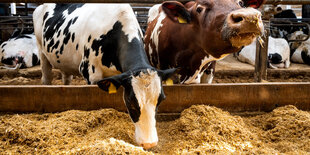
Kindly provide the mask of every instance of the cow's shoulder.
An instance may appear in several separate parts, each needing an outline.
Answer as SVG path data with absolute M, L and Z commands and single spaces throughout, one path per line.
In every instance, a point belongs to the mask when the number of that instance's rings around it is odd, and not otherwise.
M 86 4 L 82 4 L 81 3 L 77 4 L 45 4 L 46 7 L 49 8 L 49 11 L 53 11 L 54 15 L 61 14 L 65 13 L 70 14 L 77 9 L 82 7 Z
M 152 22 L 159 14 L 161 10 L 161 4 L 157 4 L 152 7 L 150 9 L 148 13 L 148 23 Z

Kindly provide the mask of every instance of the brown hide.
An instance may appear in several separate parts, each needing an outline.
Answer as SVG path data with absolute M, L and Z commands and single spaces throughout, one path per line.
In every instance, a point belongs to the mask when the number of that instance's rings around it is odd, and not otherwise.
M 161 69 L 176 67 L 180 68 L 179 74 L 181 83 L 200 83 L 196 81 L 209 65 L 209 62 L 220 59 L 225 55 L 239 51 L 244 46 L 251 43 L 256 37 L 262 33 L 262 23 L 260 13 L 252 8 L 243 8 L 239 5 L 250 5 L 254 6 L 255 0 L 242 1 L 242 3 L 237 0 L 198 0 L 184 5 L 178 2 L 164 2 L 158 9 L 158 14 L 154 19 L 149 21 L 145 37 L 145 49 L 152 65 Z M 256 7 L 260 6 L 262 1 L 260 1 Z M 158 39 L 158 45 L 156 42 Z

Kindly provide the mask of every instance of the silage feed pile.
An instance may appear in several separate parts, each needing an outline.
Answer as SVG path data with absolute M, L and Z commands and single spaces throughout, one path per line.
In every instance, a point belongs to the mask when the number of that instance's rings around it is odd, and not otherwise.
M 91 111 L 79 111 L 75 110 L 52 114 L 4 114 L 0 115 L 0 152 L 4 154 L 114 154 L 229 154 L 233 153 L 258 154 L 310 154 L 310 113 L 308 112 L 299 110 L 293 106 L 280 107 L 269 113 L 250 117 L 244 117 L 236 116 L 217 108 L 203 105 L 198 105 L 187 109 L 182 112 L 180 118 L 169 122 L 158 122 L 157 126 L 159 138 L 158 146 L 149 150 L 144 150 L 136 145 L 134 141 L 134 126 L 127 114 L 111 109 L 106 109 Z

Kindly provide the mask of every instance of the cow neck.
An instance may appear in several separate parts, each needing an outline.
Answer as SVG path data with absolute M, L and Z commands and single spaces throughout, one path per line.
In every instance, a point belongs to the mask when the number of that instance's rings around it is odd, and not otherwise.
M 121 44 L 121 48 L 124 48 L 124 50 L 119 50 L 124 52 L 120 52 L 118 57 L 119 59 L 120 65 L 122 72 L 140 70 L 140 69 L 153 68 L 150 64 L 146 55 L 146 52 L 144 51 L 143 44 L 141 41 L 141 39 L 135 38 L 131 40 L 133 41 L 127 43 L 127 45 L 125 44 Z
M 143 47 L 143 43 L 140 35 L 138 31 L 136 36 L 135 34 L 133 38 L 129 38 L 129 33 L 135 33 L 126 31 L 121 22 L 118 21 L 114 24 L 112 29 L 106 34 L 100 36 L 100 38 L 94 40 L 91 47 L 95 51 L 97 56 L 101 48 L 102 58 L 102 65 L 110 67 L 112 63 L 119 71 L 124 72 L 131 70 L 135 70 L 141 68 L 150 68 L 150 66 Z M 136 29 L 139 30 L 139 28 Z
M 169 43 L 163 44 L 166 45 L 167 47 L 171 47 L 173 46 L 174 51 L 181 51 L 193 49 L 197 50 L 200 48 L 202 48 L 200 39 L 197 39 L 197 35 L 196 34 L 200 32 L 198 31 L 193 31 L 193 25 L 185 25 L 173 23 L 170 24 L 171 21 L 166 21 L 169 23 L 165 25 L 175 25 L 173 26 L 167 26 L 165 29 L 167 30 L 161 29 L 164 31 L 160 34 L 164 34 L 163 38 L 168 37 L 169 37 Z M 169 32 L 173 32 L 172 35 L 168 36 Z M 177 54 L 177 52 L 174 53 Z

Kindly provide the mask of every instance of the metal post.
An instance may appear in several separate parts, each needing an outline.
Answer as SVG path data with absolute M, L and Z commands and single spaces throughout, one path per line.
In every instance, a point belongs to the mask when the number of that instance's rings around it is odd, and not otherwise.
M 28 16 L 28 3 L 25 3 L 25 16 Z
M 16 15 L 16 3 L 11 3 L 10 5 L 11 11 L 11 15 L 13 15 L 11 16 Z
M 267 68 L 268 50 L 268 44 L 269 38 L 268 40 L 269 35 L 269 31 L 270 30 L 266 29 L 264 34 L 261 37 L 261 38 L 263 42 L 260 42 L 257 38 L 256 45 L 256 53 L 255 64 L 254 81 L 257 82 L 261 82 L 265 80 L 267 80 Z M 265 24 L 264 23 L 265 27 L 270 27 Z

